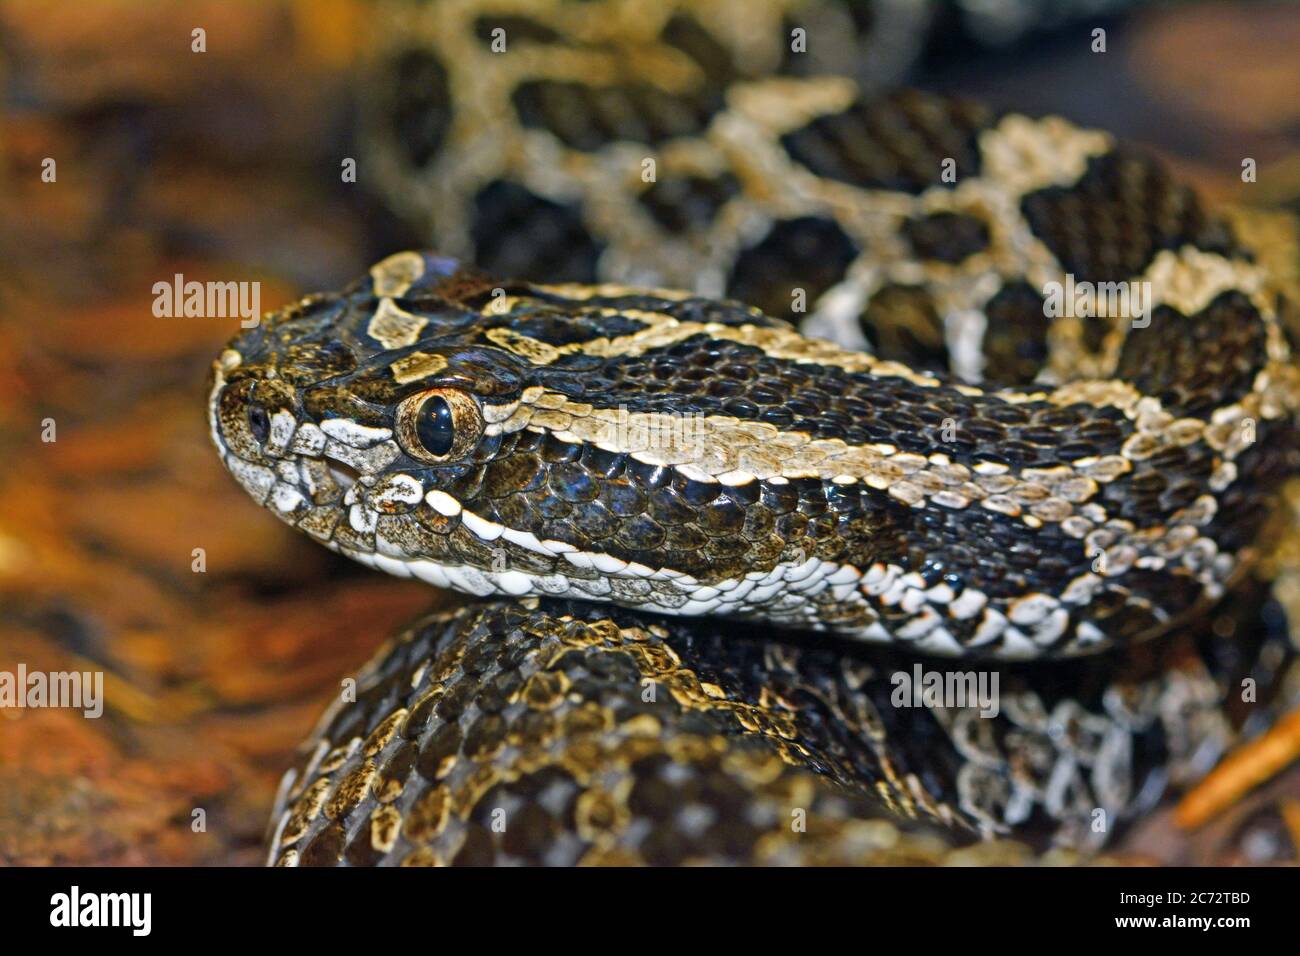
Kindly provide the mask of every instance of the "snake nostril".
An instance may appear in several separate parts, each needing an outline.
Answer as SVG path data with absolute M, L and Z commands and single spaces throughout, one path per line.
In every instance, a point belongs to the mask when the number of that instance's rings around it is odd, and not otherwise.
M 266 411 L 261 405 L 253 404 L 248 407 L 247 417 L 251 433 L 258 442 L 265 443 L 269 436 L 270 430 L 270 421 Z

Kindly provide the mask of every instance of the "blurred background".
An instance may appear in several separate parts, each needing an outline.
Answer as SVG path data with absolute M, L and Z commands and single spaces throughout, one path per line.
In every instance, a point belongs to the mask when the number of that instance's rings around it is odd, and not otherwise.
M 278 779 L 340 679 L 364 662 L 388 632 L 440 599 L 421 584 L 385 578 L 331 554 L 261 512 L 225 474 L 208 444 L 204 407 L 207 366 L 236 328 L 236 319 L 153 317 L 153 284 L 181 272 L 187 280 L 259 281 L 264 311 L 311 291 L 341 286 L 389 252 L 428 243 L 426 211 L 403 202 L 400 177 L 374 182 L 366 160 L 384 153 L 366 130 L 392 40 L 376 24 L 416 2 L 362 0 L 9 0 L 0 4 L 0 660 L 0 670 L 103 670 L 108 706 L 98 721 L 69 710 L 0 710 L 0 863 L 256 864 Z M 903 82 L 1104 127 L 1163 156 L 1215 203 L 1300 210 L 1300 5 L 1282 2 L 1144 4 L 1119 0 L 895 1 L 854 7 L 855 44 L 841 65 L 872 86 Z M 1161 817 L 1140 828 L 1120 850 L 1137 860 L 1235 863 L 1242 850 L 1231 836 L 1263 803 L 1300 787 L 1283 779 L 1202 831 L 1182 835 Z M 1279 267 L 1296 272 L 1295 247 L 1278 240 Z M 357 182 L 341 182 L 340 162 L 359 157 Z M 1258 182 L 1240 181 L 1245 155 L 1258 162 Z M 1107 53 L 1089 51 L 1095 27 L 1107 30 Z M 206 572 L 192 571 L 193 548 L 206 552 Z M 55 420 L 57 441 L 40 441 L 45 419 Z M 192 51 L 194 28 L 205 30 L 206 51 Z M 56 159 L 57 179 L 42 181 L 45 159 Z

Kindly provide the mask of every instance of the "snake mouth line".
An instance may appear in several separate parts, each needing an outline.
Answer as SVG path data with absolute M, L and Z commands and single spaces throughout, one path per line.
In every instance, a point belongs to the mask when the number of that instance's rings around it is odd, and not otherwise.
M 323 458 L 330 475 L 341 491 L 345 494 L 361 479 L 362 473 L 353 466 L 325 452 Z

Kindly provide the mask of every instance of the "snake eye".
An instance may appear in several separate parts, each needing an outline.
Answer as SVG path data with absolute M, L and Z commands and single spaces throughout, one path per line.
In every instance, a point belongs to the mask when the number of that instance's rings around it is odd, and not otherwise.
M 473 396 L 455 389 L 439 388 L 424 391 L 404 399 L 397 408 L 396 432 L 399 443 L 409 456 L 421 461 L 435 463 L 457 459 L 465 455 L 482 434 L 484 425 L 478 405 Z
M 259 404 L 249 404 L 247 413 L 247 417 L 250 430 L 255 439 L 260 443 L 266 443 L 270 433 L 270 421 L 266 410 Z
M 442 396 L 433 396 L 426 400 L 417 415 L 416 422 L 416 434 L 423 448 L 431 454 L 440 457 L 446 456 L 450 451 L 453 444 L 455 429 L 450 406 Z

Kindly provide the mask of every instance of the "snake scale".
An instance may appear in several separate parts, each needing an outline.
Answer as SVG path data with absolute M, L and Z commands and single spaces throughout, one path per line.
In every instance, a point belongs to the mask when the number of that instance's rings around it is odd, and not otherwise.
M 1249 575 L 1282 480 L 1296 469 L 1295 419 L 1300 391 L 1269 276 L 1246 245 L 1154 161 L 1056 117 L 1034 118 L 914 91 L 867 95 L 845 76 L 792 76 L 780 63 L 743 71 L 718 16 L 686 19 L 686 4 L 612 5 L 603 18 L 552 4 L 544 21 L 516 3 L 502 25 L 514 53 L 481 49 L 495 22 L 476 4 L 444 3 L 426 51 L 402 61 L 388 114 L 424 179 L 443 251 L 393 254 L 344 291 L 304 297 L 233 341 L 214 366 L 208 418 L 223 463 L 257 502 L 328 547 L 377 569 L 479 598 L 418 622 L 391 641 L 317 727 L 276 811 L 270 859 L 281 864 L 985 862 L 1084 857 L 1216 761 L 1257 707 L 1241 703 L 1242 680 L 1253 679 L 1265 703 L 1279 682 L 1285 643 Z M 1120 283 L 1147 291 L 1145 312 L 1049 317 L 1044 298 L 1056 283 Z

